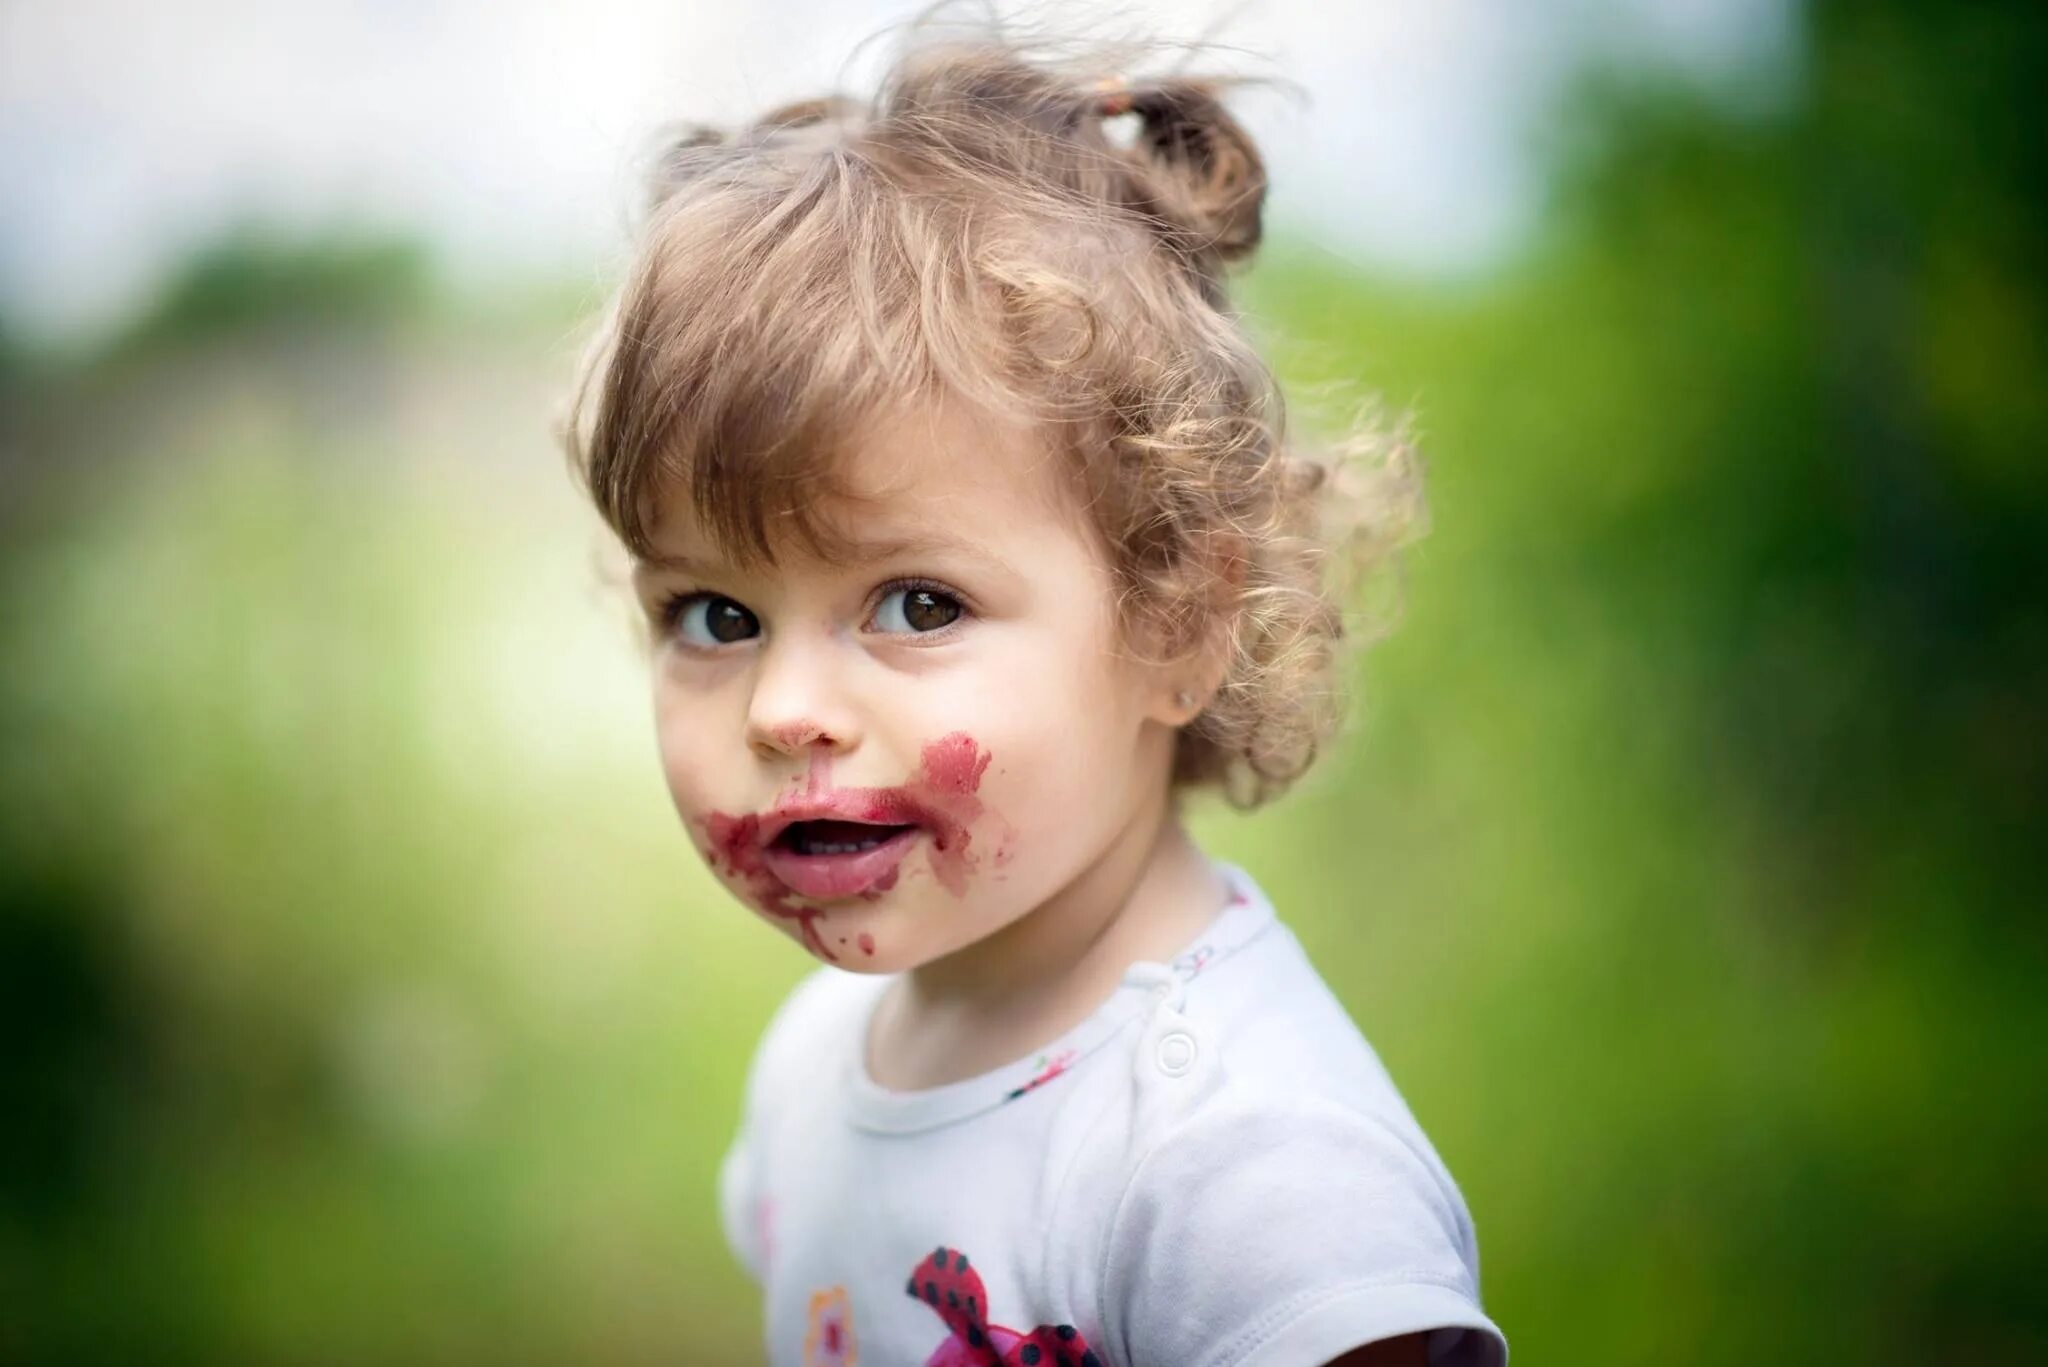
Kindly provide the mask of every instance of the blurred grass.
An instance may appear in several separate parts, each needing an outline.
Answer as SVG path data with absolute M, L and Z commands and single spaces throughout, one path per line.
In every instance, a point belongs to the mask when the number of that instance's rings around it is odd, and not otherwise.
M 1302 793 L 1255 819 L 1205 811 L 1204 843 L 1255 870 L 1385 1058 L 1466 1191 L 1479 1225 L 1486 1298 L 1523 1362 L 2032 1361 L 2048 1348 L 2034 1277 L 2048 1262 L 2036 1040 L 2043 1037 L 2040 826 L 2048 670 L 2043 601 L 2043 153 L 1984 91 L 2023 92 L 2043 31 L 2028 12 L 1872 6 L 1815 19 L 1810 92 L 1795 111 L 1736 121 L 1673 91 L 1589 82 L 1545 238 L 1504 278 L 1439 290 L 1355 279 L 1305 244 L 1279 242 L 1247 283 L 1247 308 L 1296 392 L 1357 376 L 1421 413 L 1435 530 L 1410 553 L 1406 621 L 1363 665 L 1358 726 Z M 155 312 L 89 359 L 0 349 L 0 995 L 11 1118 L 0 1139 L 0 1356 L 10 1361 L 744 1362 L 758 1359 L 758 1302 L 717 1235 L 712 1183 L 753 1039 L 807 960 L 724 901 L 675 829 L 627 636 L 591 565 L 599 539 L 545 435 L 594 299 L 587 291 L 451 301 L 402 245 L 271 247 L 244 236 L 201 258 Z

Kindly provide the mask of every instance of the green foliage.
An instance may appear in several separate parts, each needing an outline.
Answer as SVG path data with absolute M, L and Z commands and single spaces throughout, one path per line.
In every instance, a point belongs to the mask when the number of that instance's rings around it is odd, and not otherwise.
M 355 329 L 388 324 L 418 311 L 431 295 L 431 261 L 424 247 L 412 239 L 367 233 L 342 233 L 302 239 L 257 225 L 242 225 L 199 248 L 172 278 L 153 306 L 116 338 L 110 349 L 116 355 L 163 352 L 216 339 L 270 331 Z

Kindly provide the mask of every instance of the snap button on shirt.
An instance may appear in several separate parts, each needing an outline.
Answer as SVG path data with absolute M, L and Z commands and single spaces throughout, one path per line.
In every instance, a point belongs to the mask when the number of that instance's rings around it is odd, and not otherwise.
M 1191 1034 L 1180 1030 L 1174 1030 L 1162 1035 L 1157 1042 L 1155 1049 L 1155 1060 L 1160 1070 L 1168 1076 L 1178 1077 L 1186 1074 L 1193 1065 L 1197 1052 L 1196 1042 Z

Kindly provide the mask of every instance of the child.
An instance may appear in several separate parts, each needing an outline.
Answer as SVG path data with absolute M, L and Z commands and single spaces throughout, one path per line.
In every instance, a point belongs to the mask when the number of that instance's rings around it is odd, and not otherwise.
M 1415 491 L 1406 447 L 1382 442 L 1381 482 L 1349 492 L 1282 441 L 1278 393 L 1229 309 L 1222 276 L 1258 245 L 1265 171 L 1212 81 L 1113 79 L 988 38 L 907 44 L 871 105 L 836 97 L 783 108 L 736 134 L 686 130 L 661 160 L 638 255 L 593 348 L 562 433 L 581 480 L 629 553 L 649 636 L 658 750 L 671 797 L 705 859 L 740 900 L 820 962 L 777 1011 L 755 1055 L 719 1189 L 727 1239 L 765 1291 L 767 1355 L 773 1364 L 1137 1364 L 1504 1363 L 1506 1343 L 1479 1306 L 1474 1231 L 1458 1190 L 1373 1053 L 1249 873 L 1203 855 L 1182 826 L 1179 794 L 1212 785 L 1249 808 L 1301 775 L 1330 729 L 1339 600 L 1324 579 L 1333 550 L 1363 564 L 1387 548 Z

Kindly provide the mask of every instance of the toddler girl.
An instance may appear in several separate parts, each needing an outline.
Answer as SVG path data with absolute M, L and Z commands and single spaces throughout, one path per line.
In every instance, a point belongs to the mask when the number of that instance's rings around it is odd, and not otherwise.
M 832 97 L 778 109 L 742 131 L 683 130 L 659 161 L 635 258 L 588 359 L 562 432 L 580 479 L 629 554 L 648 632 L 659 757 L 676 807 L 704 858 L 739 900 L 819 962 L 779 1008 L 758 1047 L 719 1186 L 726 1238 L 764 1289 L 768 1359 L 776 1364 L 1094 1364 L 1155 1367 L 1505 1361 L 1505 1342 L 1479 1306 L 1474 1232 L 1461 1195 L 1372 1051 L 1248 872 L 1204 855 L 1183 827 L 1179 796 L 1205 786 L 1254 807 L 1301 776 L 1332 726 L 1340 575 L 1386 552 L 1416 494 L 1407 448 L 1374 440 L 1376 478 L 1347 489 L 1283 439 L 1279 394 L 1228 305 L 1223 275 L 1260 241 L 1262 159 L 1209 80 L 1123 80 L 992 37 L 907 43 L 871 102 Z

